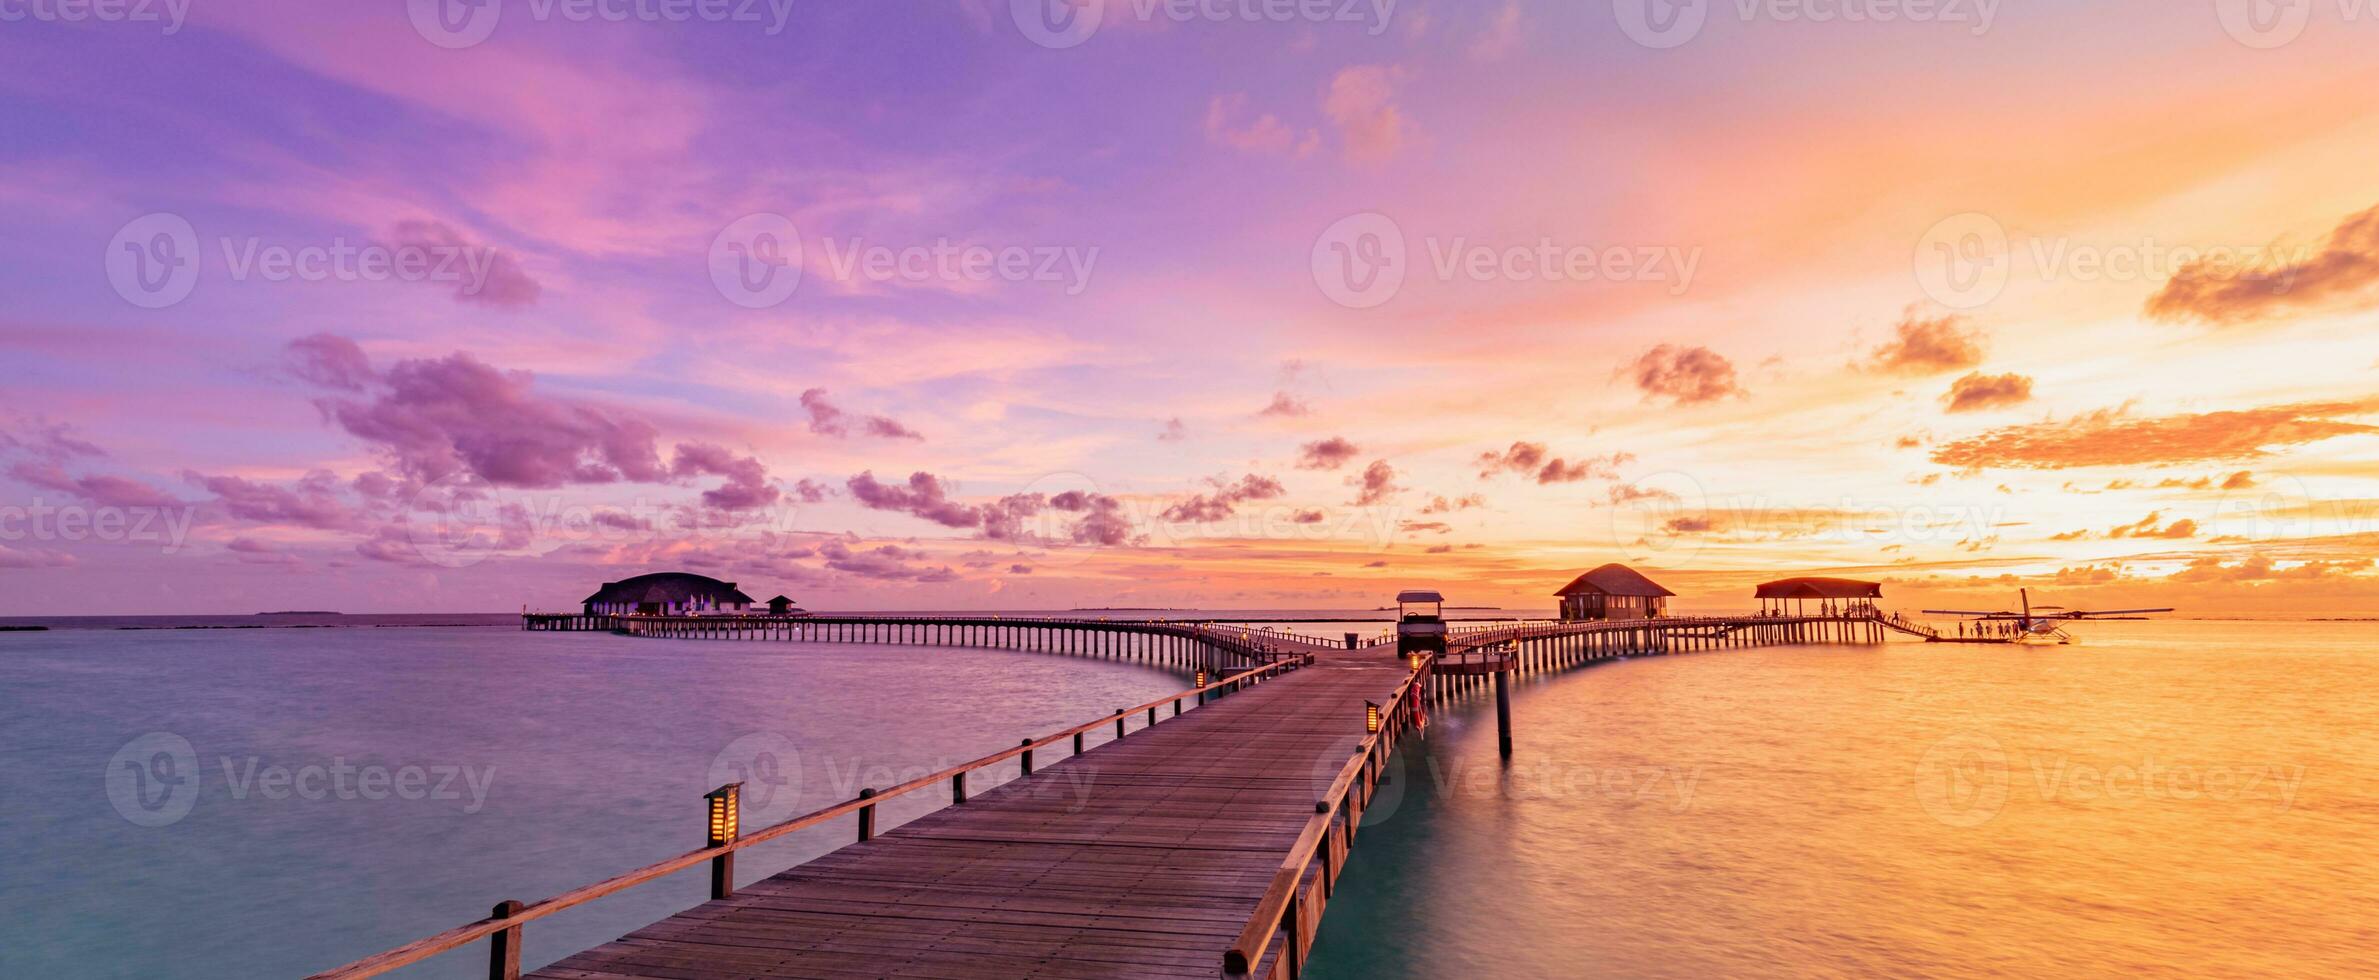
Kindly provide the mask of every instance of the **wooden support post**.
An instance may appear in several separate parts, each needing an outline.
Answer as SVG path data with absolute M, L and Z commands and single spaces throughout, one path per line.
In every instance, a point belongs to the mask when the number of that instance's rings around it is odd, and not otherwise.
M 1118 708 L 1115 713 L 1117 717 L 1115 722 L 1116 730 L 1116 738 L 1119 740 L 1125 737 L 1125 718 L 1127 714 L 1124 709 Z
M 492 980 L 519 980 L 522 926 L 514 925 L 490 935 L 490 956 L 488 976 Z M 517 915 L 525 909 L 523 901 L 507 900 L 494 905 L 490 918 L 504 919 Z
M 1025 747 L 1021 757 L 1022 775 L 1029 776 L 1033 768 L 1033 760 L 1032 739 L 1024 738 L 1021 744 Z
M 954 804 L 964 804 L 967 799 L 967 795 L 965 782 L 966 774 L 963 770 L 954 774 L 952 778 L 952 792 Z
M 860 808 L 858 815 L 858 841 L 863 842 L 871 840 L 874 835 L 875 825 L 875 805 L 869 804 Z M 860 800 L 871 800 L 877 793 L 874 788 L 863 788 L 858 795 Z
M 1493 674 L 1497 713 L 1499 753 L 1502 758 L 1509 759 L 1512 754 L 1511 723 L 1508 673 L 1500 671 Z

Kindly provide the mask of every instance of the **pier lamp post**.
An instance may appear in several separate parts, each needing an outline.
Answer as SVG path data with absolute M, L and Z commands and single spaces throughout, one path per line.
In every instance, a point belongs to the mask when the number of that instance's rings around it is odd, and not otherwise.
M 1410 655 L 1409 660 L 1409 665 L 1411 670 L 1416 673 L 1423 669 L 1425 658 L 1424 654 L 1416 652 Z
M 1381 705 L 1375 702 L 1365 701 L 1365 734 L 1377 734 L 1381 726 Z
M 723 847 L 735 841 L 740 836 L 740 782 L 723 785 L 705 795 L 708 816 L 707 841 L 709 847 Z M 728 898 L 733 892 L 734 852 L 728 852 L 712 859 L 711 899 L 715 900 Z

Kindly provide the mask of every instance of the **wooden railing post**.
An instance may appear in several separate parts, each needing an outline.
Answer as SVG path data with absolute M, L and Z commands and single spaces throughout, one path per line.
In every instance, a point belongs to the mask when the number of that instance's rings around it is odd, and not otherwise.
M 1125 719 L 1129 713 L 1124 709 L 1118 708 L 1115 713 L 1116 738 L 1119 740 L 1125 737 Z
M 490 947 L 489 980 L 518 980 L 520 973 L 520 945 L 522 937 L 522 926 L 514 925 L 489 936 Z M 522 901 L 506 900 L 495 905 L 491 913 L 492 918 L 507 919 L 520 913 L 526 907 Z
M 953 804 L 965 804 L 967 797 L 965 781 L 966 773 L 962 771 L 952 775 L 952 790 Z
M 1021 757 L 1021 765 L 1022 775 L 1027 776 L 1031 775 L 1033 768 L 1033 751 L 1032 747 L 1033 740 L 1029 738 L 1024 738 L 1021 743 L 1024 747 Z
M 860 808 L 858 815 L 858 841 L 867 842 L 874 836 L 875 824 L 875 805 L 869 804 Z M 870 800 L 877 794 L 874 788 L 863 788 L 858 795 L 860 800 Z

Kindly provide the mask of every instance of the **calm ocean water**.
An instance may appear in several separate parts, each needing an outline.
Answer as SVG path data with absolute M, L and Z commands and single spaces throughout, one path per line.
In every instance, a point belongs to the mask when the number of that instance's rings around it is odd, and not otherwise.
M 1508 771 L 1496 761 L 1492 709 L 1450 710 L 1404 770 L 1397 806 L 1375 810 L 1323 926 L 1311 978 L 1884 976 L 2355 977 L 2379 976 L 2379 623 L 2086 623 L 2082 645 L 2062 648 L 1928 647 L 1922 644 L 1734 651 L 1622 662 L 1525 684 L 1514 692 L 1517 753 Z
M 1496 764 L 1491 711 L 1446 709 L 1372 817 L 1329 914 L 1312 977 L 1885 975 L 2371 976 L 2379 962 L 2379 624 L 2094 623 L 2074 648 L 1781 648 L 1630 661 L 1522 683 L 1514 695 L 1519 752 L 1509 769 Z M 0 633 L 0 977 L 262 977 L 299 975 L 475 918 L 498 898 L 534 899 L 699 845 L 701 792 L 733 777 L 773 788 L 746 821 L 778 819 L 1179 688 L 1180 678 L 1135 664 L 1003 651 L 623 639 L 599 634 L 523 634 L 504 627 Z M 539 922 L 528 931 L 532 962 L 594 944 L 699 900 L 698 871 Z M 752 879 L 841 843 L 841 828 L 746 855 L 742 877 Z M 466 950 L 403 976 L 473 977 L 485 968 Z

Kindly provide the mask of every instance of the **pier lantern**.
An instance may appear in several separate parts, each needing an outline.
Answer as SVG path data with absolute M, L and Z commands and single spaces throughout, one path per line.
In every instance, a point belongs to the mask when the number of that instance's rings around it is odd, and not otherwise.
M 708 812 L 708 847 L 719 847 L 735 841 L 739 836 L 740 782 L 725 784 L 705 795 Z
M 707 814 L 707 844 L 713 848 L 724 847 L 740 837 L 740 782 L 723 785 L 705 795 Z M 734 885 L 735 854 L 731 851 L 712 858 L 711 897 L 714 901 L 732 896 Z
M 1202 689 L 1207 686 L 1208 677 L 1208 673 L 1204 668 L 1200 668 L 1195 675 L 1195 687 Z
M 1381 705 L 1375 702 L 1365 701 L 1365 734 L 1377 734 L 1381 726 Z
M 1423 669 L 1426 661 L 1426 657 L 1423 653 L 1417 652 L 1409 654 L 1409 666 L 1410 670 L 1416 673 Z

